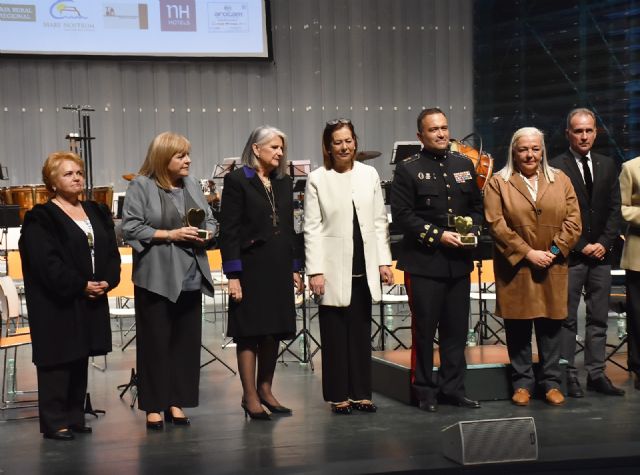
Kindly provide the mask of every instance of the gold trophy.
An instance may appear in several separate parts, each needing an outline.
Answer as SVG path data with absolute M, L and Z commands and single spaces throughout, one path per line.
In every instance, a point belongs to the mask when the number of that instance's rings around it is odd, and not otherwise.
M 203 209 L 195 208 L 190 208 L 187 212 L 186 217 L 186 221 L 187 225 L 199 228 L 198 231 L 198 236 L 202 239 L 207 240 L 211 239 L 211 231 L 203 229 L 201 227 L 205 219 L 205 212 Z
M 455 216 L 454 221 L 454 225 L 456 230 L 460 235 L 460 239 L 464 247 L 469 247 L 469 248 L 477 246 L 477 238 L 474 234 L 470 234 L 473 224 L 472 218 L 468 216 Z

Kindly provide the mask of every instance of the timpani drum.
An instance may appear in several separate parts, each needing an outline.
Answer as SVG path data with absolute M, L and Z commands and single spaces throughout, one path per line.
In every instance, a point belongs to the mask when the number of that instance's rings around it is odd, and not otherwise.
M 9 193 L 11 201 L 11 204 L 19 205 L 20 209 L 19 211 L 20 221 L 22 222 L 27 211 L 31 210 L 36 204 L 42 204 L 47 202 L 50 198 L 50 194 L 44 185 L 21 185 L 19 186 L 13 186 L 9 188 Z
M 113 187 L 109 186 L 100 186 L 98 187 L 93 187 L 92 192 L 93 201 L 100 203 L 105 204 L 110 211 L 113 206 Z
M 0 204 L 4 205 L 8 205 L 12 204 L 11 201 L 10 187 L 0 187 Z

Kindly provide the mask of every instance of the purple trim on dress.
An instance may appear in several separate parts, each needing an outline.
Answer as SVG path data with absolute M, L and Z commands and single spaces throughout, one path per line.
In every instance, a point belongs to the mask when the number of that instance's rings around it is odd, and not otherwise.
M 234 260 L 230 260 L 230 261 L 223 262 L 222 267 L 223 265 L 223 272 L 226 274 L 236 272 L 241 272 L 242 270 L 242 262 L 239 258 Z

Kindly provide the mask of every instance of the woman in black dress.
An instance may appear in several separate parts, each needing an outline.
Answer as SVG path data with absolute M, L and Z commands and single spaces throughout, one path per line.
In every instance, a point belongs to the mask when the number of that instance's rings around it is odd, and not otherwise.
M 298 271 L 299 265 L 294 259 L 292 181 L 286 173 L 286 136 L 278 129 L 266 125 L 256 128 L 251 134 L 242 153 L 242 167 L 228 174 L 225 178 L 222 196 L 220 242 L 224 271 L 229 280 L 229 293 L 230 297 L 227 334 L 232 337 L 237 345 L 238 366 L 243 388 L 242 409 L 253 419 L 269 419 L 269 414 L 263 410 L 263 404 L 271 413 L 290 414 L 292 410 L 281 405 L 272 392 L 272 383 L 280 340 L 292 338 L 296 330 L 293 284 L 302 292 L 302 282 Z
M 107 292 L 118 285 L 120 277 L 120 261 L 110 209 L 91 201 L 80 201 L 84 187 L 84 163 L 78 155 L 68 152 L 55 152 L 48 157 L 42 170 L 43 180 L 52 197 L 46 204 L 37 205 L 25 215 L 19 246 L 22 262 L 27 307 L 32 339 L 33 361 L 37 368 L 40 429 L 46 439 L 69 440 L 74 438 L 73 432 L 89 433 L 92 429 L 84 424 L 84 403 L 87 386 L 88 357 L 105 354 L 111 350 L 111 335 Z

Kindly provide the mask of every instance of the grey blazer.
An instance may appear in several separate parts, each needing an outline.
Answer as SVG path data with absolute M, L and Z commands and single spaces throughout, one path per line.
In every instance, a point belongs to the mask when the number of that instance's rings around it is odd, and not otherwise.
M 122 224 L 124 239 L 133 249 L 133 281 L 135 285 L 163 296 L 173 302 L 177 301 L 182 289 L 183 280 L 193 261 L 192 250 L 195 254 L 197 263 L 203 277 L 202 291 L 208 295 L 213 296 L 213 284 L 205 248 L 185 248 L 177 243 L 167 243 L 160 241 L 152 241 L 153 234 L 158 229 L 167 229 L 160 226 L 163 221 L 161 201 L 158 187 L 153 179 L 145 176 L 138 176 L 130 182 L 123 205 Z M 204 227 L 215 233 L 216 223 L 199 184 L 191 177 L 184 177 L 184 189 L 206 214 Z

